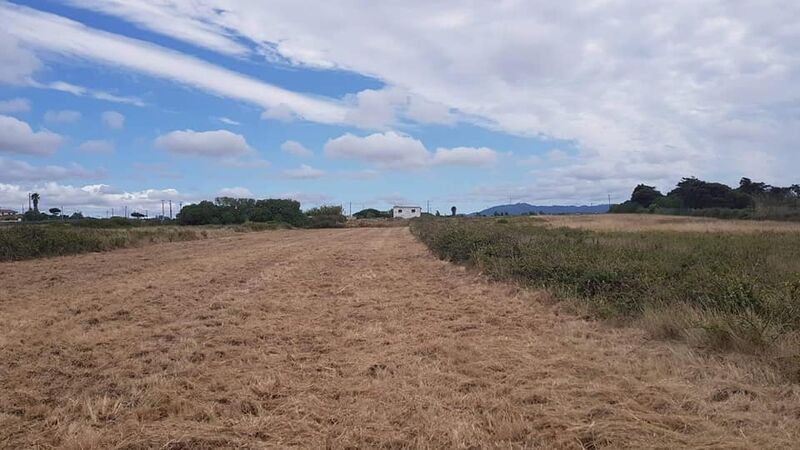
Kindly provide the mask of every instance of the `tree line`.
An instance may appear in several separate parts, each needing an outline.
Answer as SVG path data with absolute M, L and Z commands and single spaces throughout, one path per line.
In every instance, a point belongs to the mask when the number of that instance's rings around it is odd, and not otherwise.
M 203 201 L 197 204 L 184 206 L 177 216 L 177 222 L 181 225 L 216 225 L 239 224 L 247 222 L 278 222 L 297 227 L 308 227 L 325 228 L 342 226 L 346 220 L 341 206 L 321 206 L 303 212 L 298 201 L 287 199 L 262 199 L 219 197 L 212 201 Z
M 688 177 L 681 180 L 676 187 L 665 195 L 653 186 L 640 184 L 635 187 L 629 200 L 621 204 L 612 206 L 611 212 L 618 213 L 657 212 L 687 212 L 696 211 L 700 215 L 714 215 L 712 214 L 702 214 L 703 210 L 717 210 L 722 214 L 727 210 L 740 212 L 730 214 L 734 216 L 748 217 L 746 211 L 758 211 L 765 213 L 775 214 L 779 211 L 784 215 L 800 218 L 800 185 L 796 184 L 786 187 L 774 186 L 761 182 L 755 182 L 748 178 L 741 178 L 738 187 L 734 188 L 721 183 L 704 181 L 694 177 Z

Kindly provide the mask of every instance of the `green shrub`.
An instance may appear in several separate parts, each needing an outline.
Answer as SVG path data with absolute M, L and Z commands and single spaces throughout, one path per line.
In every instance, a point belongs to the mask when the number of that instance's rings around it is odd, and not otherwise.
M 342 206 L 336 206 L 324 205 L 319 207 L 313 208 L 306 212 L 309 218 L 308 226 L 311 228 L 339 228 L 344 227 L 347 219 L 343 214 Z

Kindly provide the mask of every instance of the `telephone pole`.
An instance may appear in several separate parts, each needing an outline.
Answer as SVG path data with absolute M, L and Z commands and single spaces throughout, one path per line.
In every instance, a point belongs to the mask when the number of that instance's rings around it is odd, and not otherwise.
M 172 200 L 169 200 L 169 209 L 170 219 L 174 218 L 173 217 L 172 208 Z
M 427 213 L 430 214 L 430 200 L 427 200 L 427 205 L 426 210 L 427 208 Z
M 163 200 L 161 200 L 162 208 L 162 212 L 161 219 L 163 222 L 163 220 L 165 216 L 165 201 Z

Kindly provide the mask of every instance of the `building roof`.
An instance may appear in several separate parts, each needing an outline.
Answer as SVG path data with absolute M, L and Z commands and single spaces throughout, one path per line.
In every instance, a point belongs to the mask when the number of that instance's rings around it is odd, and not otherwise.
M 6 209 L 0 208 L 0 213 L 5 214 L 17 214 L 17 212 L 16 210 Z
M 422 208 L 419 206 L 410 206 L 396 205 L 392 207 L 394 208 L 392 209 L 397 208 Z

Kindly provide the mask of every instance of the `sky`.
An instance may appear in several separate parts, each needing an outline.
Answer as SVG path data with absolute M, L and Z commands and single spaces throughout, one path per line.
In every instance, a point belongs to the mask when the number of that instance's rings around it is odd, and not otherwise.
M 574 205 L 624 201 L 638 182 L 669 191 L 682 177 L 693 176 L 734 185 L 744 176 L 776 185 L 797 184 L 800 159 L 800 2 L 789 0 L 694 0 L 430 1 L 166 0 L 0 0 L 0 208 L 27 209 L 28 192 L 40 193 L 42 209 L 56 207 L 102 217 L 118 210 L 160 212 L 162 199 L 182 205 L 219 196 L 297 199 L 306 208 L 324 204 L 344 205 L 346 211 L 410 203 L 434 210 L 470 212 L 509 202 Z

